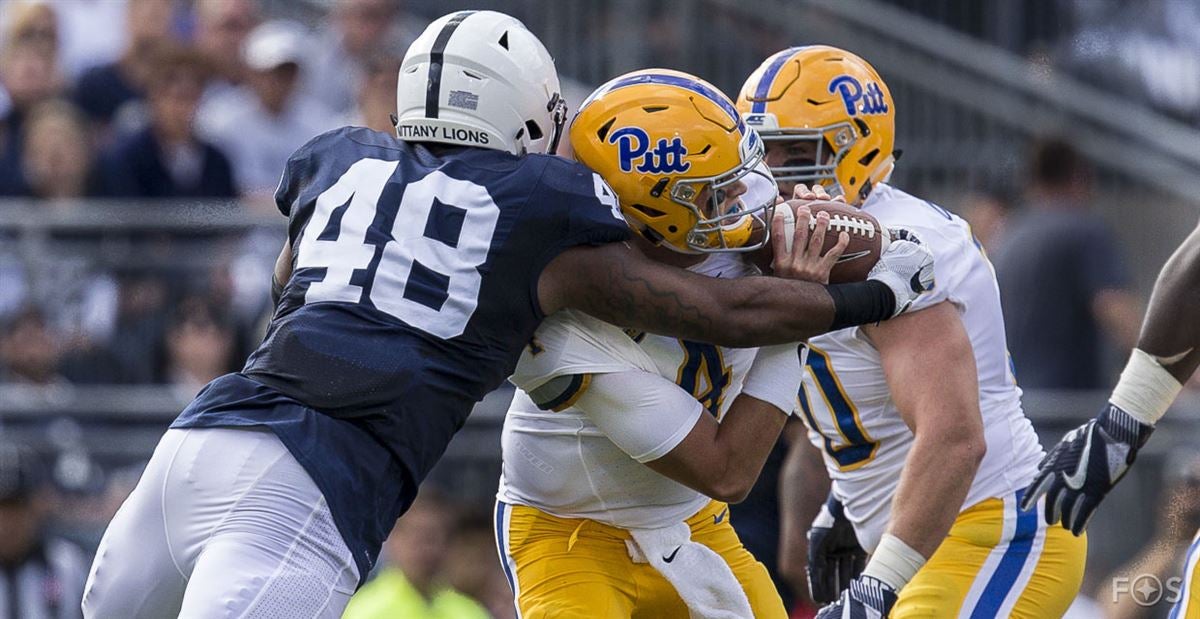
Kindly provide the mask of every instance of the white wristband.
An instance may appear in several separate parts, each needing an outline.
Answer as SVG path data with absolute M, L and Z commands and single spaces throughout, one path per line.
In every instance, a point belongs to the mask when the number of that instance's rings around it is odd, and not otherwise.
M 742 393 L 767 402 L 789 415 L 794 411 L 801 380 L 801 370 L 799 344 L 789 344 L 760 347 L 754 361 L 743 382 Z
M 1153 426 L 1165 413 L 1182 389 L 1182 385 L 1149 354 L 1135 347 L 1110 398 L 1110 402 L 1144 424 Z
M 874 577 L 898 591 L 904 587 L 927 561 L 925 557 L 897 537 L 885 532 L 861 575 Z

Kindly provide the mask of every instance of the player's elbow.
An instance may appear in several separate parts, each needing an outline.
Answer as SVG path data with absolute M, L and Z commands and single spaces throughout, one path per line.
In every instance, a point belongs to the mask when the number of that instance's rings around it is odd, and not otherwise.
M 706 494 L 713 499 L 730 504 L 736 504 L 745 500 L 753 487 L 753 483 L 736 482 L 722 482 L 714 484 Z
M 965 420 L 954 423 L 945 423 L 929 429 L 921 428 L 916 433 L 918 448 L 934 457 L 942 466 L 972 474 L 977 470 L 987 453 L 987 445 L 982 423 Z
M 944 436 L 940 446 L 951 461 L 964 469 L 973 472 L 977 470 L 987 453 L 987 445 L 982 427 L 972 426 L 958 429 Z
M 731 504 L 739 503 L 745 500 L 751 491 L 756 481 L 756 477 L 748 472 L 734 467 L 728 467 L 725 473 L 713 479 L 704 493 L 715 500 Z

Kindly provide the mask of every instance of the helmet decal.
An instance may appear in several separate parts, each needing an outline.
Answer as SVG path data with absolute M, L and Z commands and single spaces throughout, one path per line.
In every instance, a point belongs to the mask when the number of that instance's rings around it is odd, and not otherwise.
M 642 84 L 659 84 L 680 87 L 701 95 L 727 113 L 739 132 L 744 132 L 744 124 L 740 114 L 727 97 L 706 84 L 699 81 L 676 75 L 653 73 L 644 73 L 616 79 L 607 88 L 601 87 L 602 92 L 610 92 L 624 87 Z M 589 101 L 597 95 L 593 94 Z
M 841 97 L 847 113 L 851 117 L 857 116 L 859 112 L 865 115 L 886 114 L 889 109 L 882 91 L 877 83 L 868 82 L 865 90 L 855 77 L 843 74 L 836 77 L 829 83 L 828 90 L 831 94 L 836 93 Z
M 659 138 L 654 147 L 650 149 L 650 140 L 646 131 L 639 127 L 623 127 L 613 132 L 608 136 L 608 142 L 618 144 L 618 158 L 620 169 L 624 172 L 632 172 L 634 163 L 641 160 L 636 169 L 640 172 L 653 174 L 686 172 L 691 168 L 691 164 L 683 159 L 688 153 L 680 137 L 676 136 L 669 141 L 665 138 Z
M 751 111 L 755 113 L 763 113 L 766 109 L 766 105 L 773 82 L 784 65 L 800 47 L 793 47 L 777 53 L 772 59 L 770 64 L 764 72 L 757 86 Z
M 441 82 L 444 52 L 451 36 L 454 32 L 465 19 L 476 11 L 468 10 L 455 13 L 443 27 L 434 42 L 430 54 L 430 58 L 425 108 L 426 118 L 439 118 L 439 103 L 441 92 Z

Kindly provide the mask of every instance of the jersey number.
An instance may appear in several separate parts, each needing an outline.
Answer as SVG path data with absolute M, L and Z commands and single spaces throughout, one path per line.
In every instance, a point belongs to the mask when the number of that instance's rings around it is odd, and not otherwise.
M 679 340 L 684 352 L 684 359 L 679 369 L 676 383 L 683 389 L 689 392 L 712 415 L 719 418 L 722 401 L 731 379 L 731 369 L 724 362 L 722 352 L 717 346 L 683 340 Z
M 296 268 L 325 268 L 325 276 L 308 287 L 305 303 L 328 302 L 360 303 L 369 300 L 379 310 L 443 340 L 461 335 L 477 306 L 482 277 L 478 269 L 486 260 L 500 212 L 485 187 L 435 171 L 406 186 L 390 182 L 399 162 L 365 158 L 353 164 L 339 180 L 317 198 L 314 212 L 296 250 Z M 387 221 L 388 206 L 399 201 L 393 220 Z
M 830 364 L 830 359 L 827 353 L 810 346 L 806 365 L 827 408 L 832 416 L 836 433 L 823 431 L 822 426 L 818 424 L 804 384 L 800 387 L 799 400 L 809 428 L 822 435 L 826 452 L 842 470 L 851 470 L 871 461 L 880 443 L 871 439 L 862 425 L 857 409 L 848 397 Z

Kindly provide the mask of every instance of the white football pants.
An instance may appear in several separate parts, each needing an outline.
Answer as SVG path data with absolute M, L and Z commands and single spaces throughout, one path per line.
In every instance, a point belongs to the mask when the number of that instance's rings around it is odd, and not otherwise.
M 168 429 L 135 489 L 119 510 L 103 536 L 87 582 L 82 607 L 88 619 L 188 618 L 338 618 L 358 584 L 358 573 L 351 554 L 335 526 L 324 498 L 308 474 L 274 434 L 263 428 Z

